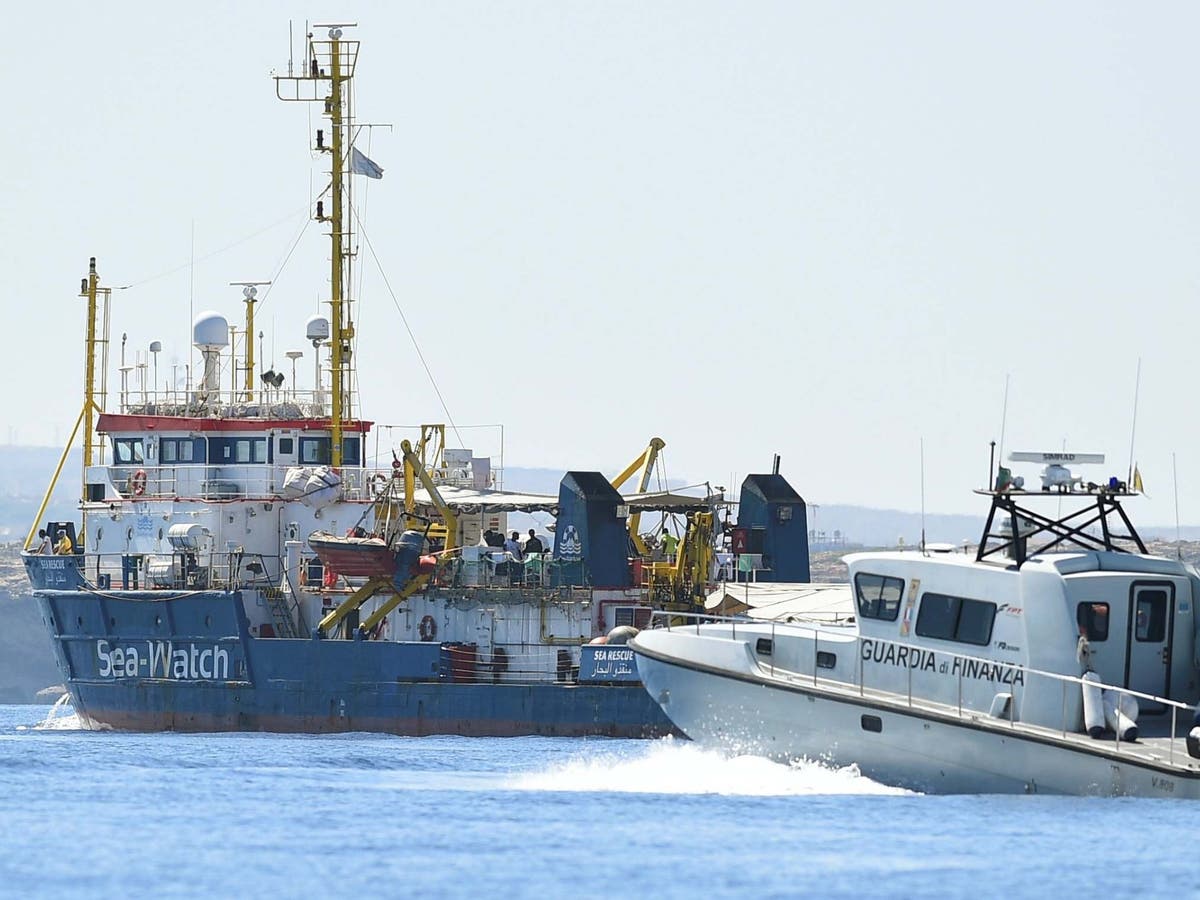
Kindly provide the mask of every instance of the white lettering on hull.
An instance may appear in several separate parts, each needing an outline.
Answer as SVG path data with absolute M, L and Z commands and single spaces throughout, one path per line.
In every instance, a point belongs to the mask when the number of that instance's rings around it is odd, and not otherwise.
M 109 641 L 101 639 L 96 642 L 97 674 L 102 678 L 130 678 L 139 677 L 181 680 L 229 680 L 229 650 L 221 647 L 201 647 L 192 642 L 185 646 L 176 646 L 174 642 L 146 641 L 144 653 L 136 644 L 113 646 Z

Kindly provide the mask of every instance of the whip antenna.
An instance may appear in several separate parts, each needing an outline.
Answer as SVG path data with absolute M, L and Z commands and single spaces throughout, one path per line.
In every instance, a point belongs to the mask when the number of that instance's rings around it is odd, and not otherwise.
M 926 543 L 925 518 L 925 477 L 924 454 L 924 442 L 923 437 L 920 440 L 920 475 L 921 497 L 921 525 L 920 548 L 922 553 L 925 553 Z
M 1137 412 L 1140 389 L 1140 380 L 1141 358 L 1140 356 L 1137 361 L 1135 380 L 1135 390 L 1133 408 L 1129 457 L 1129 465 L 1127 477 L 1127 484 L 1132 486 L 1134 465 L 1134 444 L 1136 429 Z
M 1172 455 L 1172 460 L 1174 491 L 1175 518 L 1176 530 L 1176 542 L 1177 558 L 1182 560 L 1182 554 L 1181 535 L 1179 511 L 1178 486 L 1176 459 L 1176 454 L 1173 450 Z
M 1000 433 L 999 450 L 999 459 L 1003 461 L 1003 451 L 1005 436 L 1007 412 L 1007 407 L 1009 395 L 1009 388 L 1011 373 L 1007 373 L 1005 380 L 1005 387 L 1003 404 L 1002 409 L 1002 421 Z

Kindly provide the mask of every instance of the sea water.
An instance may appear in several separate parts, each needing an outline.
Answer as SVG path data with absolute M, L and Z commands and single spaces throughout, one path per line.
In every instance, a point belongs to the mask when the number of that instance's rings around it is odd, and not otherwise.
M 1200 805 L 1189 801 L 1003 796 L 926 797 L 876 784 L 851 770 L 726 755 L 679 740 L 412 738 L 373 735 L 137 734 L 83 731 L 69 709 L 0 705 L 0 895 L 49 897 L 324 896 L 611 898 L 636 897 L 1041 897 L 1069 891 L 1071 896 L 1193 896 L 1200 881 L 1195 847 Z

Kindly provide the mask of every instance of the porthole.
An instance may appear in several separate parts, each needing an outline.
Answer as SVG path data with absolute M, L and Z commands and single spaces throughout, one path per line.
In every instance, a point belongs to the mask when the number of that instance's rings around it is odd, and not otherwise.
M 877 716 L 865 714 L 861 716 L 861 726 L 864 731 L 878 733 L 882 733 L 882 723 L 881 718 Z
M 773 640 L 769 638 L 757 638 L 756 643 L 755 650 L 758 655 L 767 656 L 771 656 L 773 652 Z
M 161 626 L 162 622 L 161 616 L 156 614 L 155 619 L 155 626 Z
M 836 665 L 836 654 L 825 651 L 818 651 L 816 657 L 816 664 L 818 668 L 829 669 L 833 669 Z
M 83 621 L 82 616 L 78 616 L 80 617 L 77 617 L 77 625 L 81 630 L 83 626 Z
M 212 622 L 211 615 L 206 615 L 205 618 L 204 623 L 207 628 L 211 628 Z

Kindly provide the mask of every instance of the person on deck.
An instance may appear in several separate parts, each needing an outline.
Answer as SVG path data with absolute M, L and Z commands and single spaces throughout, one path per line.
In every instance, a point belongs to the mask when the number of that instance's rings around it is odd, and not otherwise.
M 54 548 L 54 552 L 59 555 L 69 555 L 73 553 L 74 548 L 71 540 L 66 530 L 62 530 L 59 539 Z
M 39 555 L 50 555 L 53 551 L 49 536 L 45 530 L 41 529 L 38 533 L 40 544 L 34 552 Z
M 678 539 L 669 532 L 664 530 L 661 541 L 661 545 L 665 555 L 668 560 L 675 558 L 678 543 Z
M 513 559 L 518 562 L 522 562 L 524 558 L 524 554 L 519 539 L 519 532 L 513 531 L 510 538 L 504 542 L 504 550 L 512 555 Z
M 542 541 L 537 537 L 533 528 L 530 528 L 528 533 L 529 537 L 525 542 L 523 548 L 524 555 L 541 554 L 545 552 L 545 548 Z

